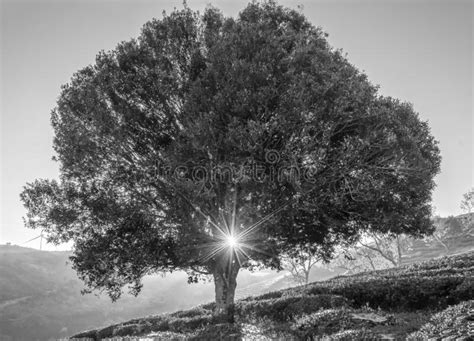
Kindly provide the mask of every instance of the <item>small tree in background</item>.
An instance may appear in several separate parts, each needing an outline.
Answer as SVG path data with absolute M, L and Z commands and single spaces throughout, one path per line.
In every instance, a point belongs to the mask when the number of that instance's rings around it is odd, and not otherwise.
M 73 266 L 91 290 L 103 290 L 116 300 L 127 285 L 135 295 L 140 291 L 142 276 L 152 273 L 182 270 L 190 271 L 195 280 L 199 274 L 212 276 L 215 284 L 216 312 L 231 320 L 238 270 L 256 265 L 279 268 L 281 256 L 306 245 L 315 245 L 329 252 L 342 241 L 355 242 L 365 232 L 422 235 L 432 230 L 430 202 L 434 176 L 438 173 L 440 162 L 439 150 L 426 122 L 421 121 L 410 104 L 377 95 L 377 89 L 339 51 L 330 47 L 323 32 L 313 26 L 298 12 L 278 6 L 273 2 L 250 3 L 236 18 L 225 18 L 217 9 L 209 8 L 201 16 L 187 8 L 146 23 L 137 39 L 121 43 L 112 51 L 99 53 L 95 62 L 74 74 L 69 84 L 63 86 L 51 119 L 55 134 L 54 147 L 60 167 L 60 180 L 37 180 L 27 185 L 21 196 L 27 211 L 26 226 L 45 230 L 49 242 L 58 243 L 72 241 L 74 245 Z
M 471 213 L 474 207 L 474 188 L 472 188 L 472 189 L 463 195 L 463 199 L 461 202 L 461 209 L 465 212 L 469 214 Z
M 403 235 L 381 235 L 377 233 L 368 233 L 369 240 L 367 242 L 363 241 L 359 241 L 359 244 L 363 247 L 374 252 L 379 256 L 389 262 L 392 266 L 397 267 L 402 264 L 402 256 L 409 248 L 410 243 L 407 236 Z
M 375 252 L 360 245 L 353 245 L 342 248 L 339 248 L 336 252 L 333 260 L 329 263 L 328 268 L 335 270 L 340 269 L 345 270 L 344 274 L 353 274 L 361 272 L 382 269 L 391 266 L 381 257 Z
M 462 222 L 454 216 L 450 216 L 446 218 L 436 217 L 433 219 L 435 228 L 432 235 L 428 236 L 427 239 L 429 241 L 433 241 L 440 245 L 444 248 L 446 253 L 451 252 L 452 248 L 455 244 L 457 239 L 466 232 Z
M 341 247 L 337 253 L 337 257 L 331 262 L 331 267 L 344 269 L 349 273 L 355 273 L 363 271 L 384 269 L 391 267 L 397 267 L 402 265 L 402 258 L 405 253 L 409 251 L 411 245 L 411 241 L 409 237 L 405 235 L 383 235 L 376 233 L 368 233 L 356 243 L 346 247 Z
M 309 277 L 312 267 L 317 264 L 318 260 L 315 256 L 306 256 L 298 258 L 283 258 L 283 268 L 289 271 L 295 282 L 300 285 L 304 285 L 309 283 Z
M 303 248 L 295 247 L 290 253 L 281 257 L 282 262 L 282 266 L 285 270 L 289 271 L 294 281 L 300 285 L 304 285 L 309 283 L 311 271 L 318 263 L 327 263 L 331 255 L 331 251 L 327 250 L 319 250 L 316 248 L 309 248 L 311 247 Z

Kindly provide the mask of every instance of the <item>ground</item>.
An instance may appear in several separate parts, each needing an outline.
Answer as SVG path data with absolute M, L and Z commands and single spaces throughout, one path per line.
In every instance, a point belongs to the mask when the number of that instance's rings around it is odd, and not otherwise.
M 188 310 L 137 319 L 104 328 L 77 334 L 73 339 L 114 340 L 259 340 L 333 340 L 374 339 L 397 340 L 401 339 L 418 340 L 473 340 L 472 327 L 474 319 L 474 251 L 405 266 L 398 268 L 338 277 L 322 282 L 315 282 L 307 285 L 268 293 L 255 297 L 250 297 L 236 301 L 236 324 L 219 324 L 212 312 L 214 304 L 210 303 Z

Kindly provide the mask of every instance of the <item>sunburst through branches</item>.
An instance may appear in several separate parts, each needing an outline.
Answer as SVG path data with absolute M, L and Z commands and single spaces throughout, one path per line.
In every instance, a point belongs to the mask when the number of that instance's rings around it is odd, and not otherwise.
M 315 190 L 317 187 L 312 187 L 298 196 L 293 197 L 257 221 L 249 226 L 245 227 L 238 222 L 237 212 L 236 208 L 237 196 L 234 192 L 233 204 L 233 208 L 226 211 L 228 219 L 226 219 L 224 209 L 219 210 L 219 214 L 221 222 L 212 219 L 210 215 L 205 213 L 198 207 L 193 205 L 193 208 L 206 219 L 207 223 L 213 227 L 211 235 L 213 241 L 194 247 L 207 251 L 198 258 L 198 263 L 204 264 L 216 257 L 225 254 L 230 266 L 230 264 L 237 262 L 240 268 L 244 262 L 251 260 L 250 253 L 259 253 L 271 257 L 271 254 L 257 246 L 255 235 L 261 227 L 273 217 L 279 213 L 296 199 L 304 196 Z
M 228 235 L 226 238 L 226 242 L 229 248 L 233 249 L 237 247 L 238 247 L 239 243 L 237 238 L 236 237 L 232 235 Z

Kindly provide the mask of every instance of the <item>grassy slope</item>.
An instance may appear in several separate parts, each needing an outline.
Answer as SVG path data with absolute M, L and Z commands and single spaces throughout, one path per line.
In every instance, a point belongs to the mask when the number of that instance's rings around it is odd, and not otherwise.
M 469 315 L 474 308 L 474 252 L 451 256 L 397 268 L 334 278 L 323 282 L 317 282 L 304 286 L 282 290 L 240 300 L 236 304 L 236 325 L 218 324 L 212 314 L 213 303 L 202 305 L 190 310 L 138 319 L 79 334 L 75 338 L 105 339 L 112 337 L 117 341 L 123 336 L 146 336 L 167 339 L 276 339 L 316 339 L 324 336 L 336 339 L 405 338 L 409 335 L 412 340 L 423 339 L 438 335 L 454 335 L 468 339 L 468 321 L 474 317 Z M 437 321 L 447 316 L 456 323 L 441 325 Z M 434 320 L 429 322 L 432 315 Z
M 112 303 L 107 297 L 97 297 L 93 295 L 80 296 L 80 291 L 84 285 L 78 280 L 74 271 L 65 264 L 70 253 L 64 252 L 47 252 L 15 246 L 0 246 L 0 339 L 16 341 L 23 340 L 43 340 L 62 337 L 84 330 L 125 321 L 135 317 L 186 309 L 213 299 L 214 291 L 212 283 L 187 285 L 185 274 L 175 273 L 164 278 L 158 276 L 145 278 L 143 291 L 137 298 L 126 295 L 116 303 Z M 261 272 L 253 274 L 242 272 L 239 276 L 239 285 L 236 297 L 241 298 L 291 286 L 290 278 L 281 273 Z M 404 256 L 404 263 L 410 263 L 446 254 L 446 250 L 440 245 L 419 240 L 413 245 L 414 249 Z M 474 233 L 464 237 L 453 237 L 449 253 L 458 253 L 472 248 L 474 244 Z M 311 280 L 321 280 L 337 275 L 337 271 L 331 272 L 318 267 L 311 275 Z M 474 220 L 466 215 L 466 219 Z M 174 295 L 177 291 L 181 295 Z

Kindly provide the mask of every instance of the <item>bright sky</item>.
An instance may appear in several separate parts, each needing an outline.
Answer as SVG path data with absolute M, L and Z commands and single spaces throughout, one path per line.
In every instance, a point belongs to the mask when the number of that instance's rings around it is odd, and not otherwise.
M 279 3 L 296 9 L 301 4 L 302 11 L 314 25 L 323 27 L 329 34 L 329 40 L 334 47 L 343 48 L 351 62 L 366 72 L 372 82 L 381 86 L 381 93 L 412 102 L 423 119 L 429 121 L 434 135 L 440 142 L 443 160 L 441 173 L 436 180 L 438 185 L 432 201 L 442 216 L 461 214 L 459 206 L 462 196 L 473 184 L 473 67 L 473 5 L 471 1 L 345 0 L 320 1 L 286 0 Z M 50 111 L 54 106 L 62 84 L 66 83 L 75 71 L 93 62 L 97 51 L 113 49 L 118 42 L 137 36 L 142 25 L 153 17 L 161 17 L 162 11 L 182 7 L 182 0 L 129 1 L 55 0 L 1 0 L 1 212 L 0 245 L 9 242 L 20 244 L 38 235 L 40 231 L 28 230 L 23 225 L 22 216 L 26 213 L 18 197 L 23 185 L 37 178 L 55 178 L 58 174 L 58 166 L 52 160 L 52 130 L 50 124 Z M 225 0 L 187 0 L 189 7 L 202 11 L 209 2 L 222 10 L 226 16 L 234 16 L 246 5 L 247 1 Z M 39 248 L 39 240 L 22 245 Z

